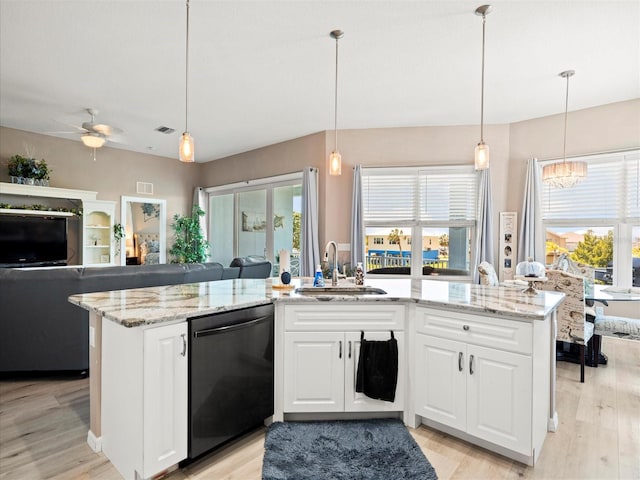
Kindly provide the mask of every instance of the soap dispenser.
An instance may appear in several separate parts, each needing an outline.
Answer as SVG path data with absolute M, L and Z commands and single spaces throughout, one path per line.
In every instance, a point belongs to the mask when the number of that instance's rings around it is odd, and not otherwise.
M 313 284 L 314 287 L 324 287 L 325 285 L 324 279 L 322 271 L 321 266 L 319 263 L 317 266 Z
M 364 284 L 364 270 L 362 262 L 358 262 L 357 265 L 355 275 L 355 284 L 359 286 L 365 285 Z

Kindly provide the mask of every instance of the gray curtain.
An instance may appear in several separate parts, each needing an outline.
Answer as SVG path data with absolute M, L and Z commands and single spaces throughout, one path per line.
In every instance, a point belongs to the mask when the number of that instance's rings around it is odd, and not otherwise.
M 535 261 L 545 264 L 545 236 L 542 221 L 541 198 L 542 188 L 539 170 L 536 159 L 533 158 L 528 160 L 520 227 L 518 242 L 518 262 L 526 261 L 529 256 Z
M 202 187 L 197 187 L 194 189 L 193 202 L 193 206 L 197 206 L 205 212 L 205 215 L 199 218 L 200 226 L 205 240 L 209 239 L 208 238 L 208 227 L 207 229 L 209 215 L 207 201 L 207 195 Z
M 353 180 L 351 227 L 351 234 L 350 238 L 351 246 L 351 266 L 353 270 L 356 267 L 358 262 L 364 263 L 364 227 L 363 218 L 362 195 L 362 182 L 361 165 L 356 165 L 354 169 Z
M 318 228 L 318 169 L 311 167 L 305 167 L 303 173 L 302 196 L 301 240 L 300 272 L 301 276 L 314 276 L 316 267 L 320 262 Z
M 483 260 L 493 265 L 494 263 L 493 218 L 493 212 L 491 186 L 490 169 L 480 170 L 479 187 L 479 195 L 476 238 L 476 250 L 475 263 L 473 267 L 473 283 L 479 283 L 479 277 L 478 266 Z

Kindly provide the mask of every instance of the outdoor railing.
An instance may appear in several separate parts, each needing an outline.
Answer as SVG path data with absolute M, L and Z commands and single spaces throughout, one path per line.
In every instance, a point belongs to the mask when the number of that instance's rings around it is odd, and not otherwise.
M 388 255 L 371 255 L 365 257 L 366 269 L 368 271 L 378 268 L 393 267 L 410 267 L 412 258 L 408 256 L 404 257 Z M 443 258 L 441 259 L 422 259 L 422 266 L 431 266 L 435 268 L 448 268 L 448 258 Z

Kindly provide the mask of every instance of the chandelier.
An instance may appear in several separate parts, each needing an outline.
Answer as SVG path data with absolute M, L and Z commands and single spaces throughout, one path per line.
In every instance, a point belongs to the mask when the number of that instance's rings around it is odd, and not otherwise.
M 566 161 L 566 154 L 567 122 L 568 112 L 569 78 L 575 74 L 575 70 L 568 70 L 560 73 L 559 76 L 566 78 L 566 92 L 565 107 L 564 128 L 563 161 L 543 166 L 542 177 L 543 182 L 553 188 L 569 188 L 575 186 L 587 177 L 587 163 L 583 161 Z

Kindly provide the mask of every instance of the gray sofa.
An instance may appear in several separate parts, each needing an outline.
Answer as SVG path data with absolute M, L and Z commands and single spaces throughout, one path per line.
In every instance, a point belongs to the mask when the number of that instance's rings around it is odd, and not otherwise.
M 238 278 L 266 278 L 265 271 L 271 272 L 271 263 L 265 260 L 247 262 L 235 258 L 230 267 L 224 267 L 218 263 L 194 264 L 162 264 L 118 267 L 88 268 L 78 267 L 43 269 L 22 269 L 0 268 L 0 373 L 70 371 L 86 374 L 89 366 L 88 355 L 88 312 L 67 302 L 68 297 L 72 294 L 220 280 Z

